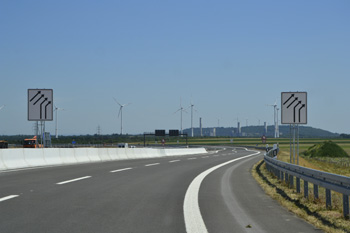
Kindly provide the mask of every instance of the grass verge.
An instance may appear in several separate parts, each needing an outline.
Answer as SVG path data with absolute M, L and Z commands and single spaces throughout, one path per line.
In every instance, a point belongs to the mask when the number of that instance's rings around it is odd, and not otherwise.
M 332 209 L 330 210 L 326 209 L 324 202 L 319 199 L 314 199 L 311 195 L 307 200 L 302 193 L 296 193 L 296 191 L 288 188 L 287 184 L 280 181 L 270 173 L 266 169 L 264 161 L 262 160 L 253 166 L 252 173 L 253 176 L 268 195 L 279 202 L 283 206 L 300 217 L 313 225 L 317 228 L 321 229 L 325 232 L 330 233 L 350 233 L 350 220 L 344 219 L 338 209 Z

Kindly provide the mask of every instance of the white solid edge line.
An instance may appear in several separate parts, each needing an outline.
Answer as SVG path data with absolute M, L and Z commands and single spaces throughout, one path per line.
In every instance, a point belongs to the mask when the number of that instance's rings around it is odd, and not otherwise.
M 82 177 L 74 179 L 61 182 L 57 183 L 56 184 L 60 185 L 73 182 L 89 178 L 91 178 L 91 176 L 84 176 L 86 177 Z
M 151 166 L 159 165 L 161 163 L 152 163 L 154 164 L 149 164 L 145 165 L 146 167 Z
M 20 195 L 10 195 L 2 198 L 0 198 L 0 202 L 1 202 L 14 198 L 18 197 Z
M 169 161 L 169 163 L 179 162 L 181 160 L 171 160 L 173 161 Z
M 186 192 L 184 201 L 184 205 L 183 207 L 185 224 L 187 233 L 206 233 L 208 232 L 205 225 L 204 221 L 200 212 L 198 198 L 200 186 L 205 177 L 215 170 L 221 167 L 236 161 L 256 155 L 260 154 L 260 152 L 256 152 L 256 153 L 245 156 L 231 160 L 221 164 L 215 166 L 203 172 L 194 179 L 191 183 Z
M 133 168 L 124 168 L 122 169 L 121 169 L 110 171 L 112 173 L 123 171 L 129 170 Z

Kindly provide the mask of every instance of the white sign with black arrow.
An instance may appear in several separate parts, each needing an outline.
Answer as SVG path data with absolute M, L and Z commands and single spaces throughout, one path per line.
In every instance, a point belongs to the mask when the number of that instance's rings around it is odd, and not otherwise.
M 282 92 L 281 95 L 281 123 L 284 124 L 307 124 L 307 92 Z
M 28 89 L 28 121 L 52 121 L 53 119 L 53 90 L 51 89 Z

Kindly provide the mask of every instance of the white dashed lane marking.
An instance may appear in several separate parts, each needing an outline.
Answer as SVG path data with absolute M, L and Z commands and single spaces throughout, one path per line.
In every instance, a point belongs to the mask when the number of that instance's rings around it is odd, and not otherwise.
M 152 163 L 154 164 L 149 164 L 145 165 L 146 167 L 151 166 L 159 165 L 161 163 Z
M 82 177 L 70 180 L 64 181 L 57 183 L 59 185 L 65 184 L 73 182 L 78 181 L 85 179 L 91 178 L 91 176 L 84 176 L 86 177 Z
M 173 161 L 169 161 L 169 163 L 179 162 L 181 160 L 171 160 Z
M 112 173 L 124 171 L 133 169 L 131 168 L 124 168 L 122 169 L 115 170 L 113 171 L 109 171 Z
M 0 202 L 1 202 L 11 199 L 18 197 L 20 195 L 11 195 L 9 196 L 5 196 L 7 197 L 0 198 Z

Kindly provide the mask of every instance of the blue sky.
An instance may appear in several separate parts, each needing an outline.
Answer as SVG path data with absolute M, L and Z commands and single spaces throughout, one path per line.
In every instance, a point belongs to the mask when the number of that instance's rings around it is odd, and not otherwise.
M 120 120 L 118 116 L 118 107 L 112 97 L 123 103 L 133 103 L 124 109 L 123 132 L 131 134 L 147 132 L 156 129 L 180 129 L 180 114 L 173 114 L 180 106 L 180 97 L 184 107 L 188 107 L 192 99 L 196 109 L 194 124 L 198 127 L 199 117 L 203 118 L 203 127 L 218 126 L 218 118 L 223 127 L 236 126 L 237 116 L 244 126 L 266 122 L 273 125 L 273 109 L 265 104 L 280 103 L 281 91 L 308 91 L 308 125 L 340 133 L 350 133 L 350 107 L 348 94 L 350 87 L 350 0 L 327 1 L 320 0 L 296 1 L 140 1 L 19 1 L 1 0 L 0 5 L 0 106 L 6 105 L 0 112 L 0 135 L 33 134 L 33 122 L 27 121 L 27 88 L 52 88 L 54 92 L 54 104 L 66 110 L 59 112 L 59 134 L 95 134 L 99 124 L 103 134 L 120 133 Z M 183 115 L 183 128 L 190 128 L 190 111 Z M 46 123 L 47 130 L 54 134 L 55 121 Z

